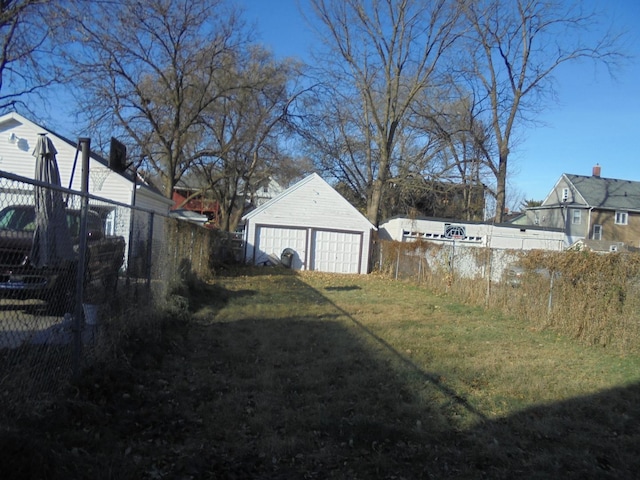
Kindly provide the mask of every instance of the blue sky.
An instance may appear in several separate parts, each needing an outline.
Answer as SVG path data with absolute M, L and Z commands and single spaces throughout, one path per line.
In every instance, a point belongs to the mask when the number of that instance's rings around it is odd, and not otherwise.
M 563 67 L 555 73 L 558 102 L 549 104 L 539 118 L 540 126 L 529 127 L 521 135 L 521 142 L 511 150 L 508 205 L 512 207 L 523 198 L 541 200 L 548 194 L 562 173 L 590 175 L 596 162 L 602 167 L 602 177 L 640 181 L 640 0 L 585 0 L 606 11 L 608 21 L 618 28 L 627 30 L 626 53 L 635 56 L 611 78 L 605 69 L 586 62 Z M 234 0 L 245 9 L 246 22 L 255 25 L 257 40 L 271 48 L 278 57 L 293 56 L 305 58 L 314 40 L 314 36 L 299 13 L 298 0 Z

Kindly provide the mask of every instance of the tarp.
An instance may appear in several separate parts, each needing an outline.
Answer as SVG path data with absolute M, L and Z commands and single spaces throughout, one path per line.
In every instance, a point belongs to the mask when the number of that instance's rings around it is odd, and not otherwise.
M 66 217 L 66 210 L 61 190 L 37 185 L 34 187 L 35 201 L 36 225 L 30 259 L 34 267 L 55 266 L 73 258 L 73 249 Z M 61 187 L 61 182 L 56 157 L 57 152 L 51 140 L 44 134 L 40 134 L 37 141 L 33 154 L 36 159 L 35 179 L 55 187 Z

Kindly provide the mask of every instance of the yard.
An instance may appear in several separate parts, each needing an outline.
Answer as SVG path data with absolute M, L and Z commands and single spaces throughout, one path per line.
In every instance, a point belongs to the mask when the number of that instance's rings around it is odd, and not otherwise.
M 462 305 L 450 297 L 433 295 L 418 286 L 377 276 L 350 276 L 295 272 L 266 266 L 223 276 L 191 293 L 192 318 L 167 321 L 158 339 L 140 332 L 129 335 L 118 349 L 70 389 L 64 400 L 43 402 L 38 411 L 2 419 L 0 476 L 4 478 L 179 479 L 231 478 L 386 479 L 444 478 L 636 478 L 640 469 L 640 357 L 615 355 L 603 348 L 581 346 L 570 339 L 497 314 Z

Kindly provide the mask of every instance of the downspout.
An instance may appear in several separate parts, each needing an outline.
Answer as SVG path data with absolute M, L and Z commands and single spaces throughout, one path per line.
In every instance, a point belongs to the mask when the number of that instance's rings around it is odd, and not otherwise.
M 586 235 L 586 239 L 590 239 L 591 225 L 591 217 L 592 211 L 594 207 L 590 207 L 589 209 L 588 218 L 587 228 Z
M 242 236 L 243 240 L 242 251 L 242 257 L 241 261 L 243 264 L 247 263 L 248 240 L 249 236 L 249 224 L 246 220 L 244 230 Z

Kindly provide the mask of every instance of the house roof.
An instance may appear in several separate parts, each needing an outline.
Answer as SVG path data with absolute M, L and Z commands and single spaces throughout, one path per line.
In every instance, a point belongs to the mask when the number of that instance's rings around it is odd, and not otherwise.
M 32 130 L 39 130 L 47 133 L 66 143 L 73 148 L 78 148 L 78 143 L 73 141 L 49 128 L 38 124 L 30 120 L 17 112 L 10 112 L 0 116 L 0 124 L 2 124 L 11 121 L 30 126 Z M 108 168 L 108 161 L 94 151 L 90 149 L 90 157 L 99 163 Z M 122 176 L 127 177 L 126 173 L 116 172 Z
M 571 174 L 564 174 L 564 176 L 584 200 L 589 207 L 616 210 L 636 210 L 640 211 L 640 182 L 635 181 L 605 178 L 594 176 L 586 176 Z

